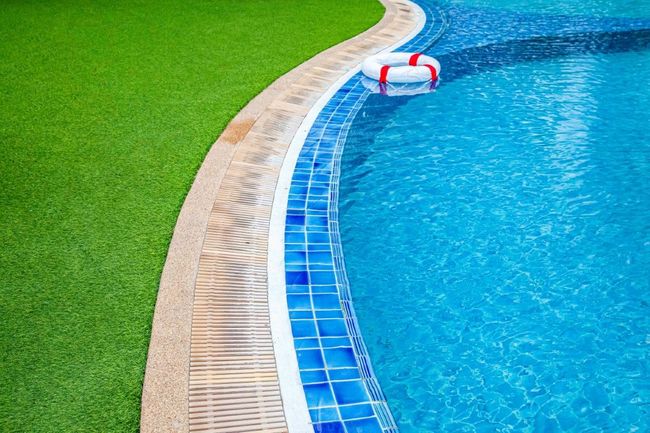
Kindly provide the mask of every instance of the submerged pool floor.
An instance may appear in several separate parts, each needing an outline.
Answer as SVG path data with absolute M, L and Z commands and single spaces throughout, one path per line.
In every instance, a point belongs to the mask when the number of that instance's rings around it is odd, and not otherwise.
M 434 94 L 395 99 L 372 94 L 358 113 L 348 135 L 342 158 L 339 209 L 342 243 L 352 295 L 360 326 L 376 373 L 401 432 L 650 432 L 650 118 L 650 40 L 644 31 L 632 34 L 587 34 L 584 39 L 566 38 L 519 45 L 505 59 L 489 48 L 462 54 L 473 68 L 459 70 L 445 82 L 444 65 L 441 85 Z M 490 27 L 463 28 L 466 34 L 489 33 Z M 449 58 L 461 56 L 448 49 Z

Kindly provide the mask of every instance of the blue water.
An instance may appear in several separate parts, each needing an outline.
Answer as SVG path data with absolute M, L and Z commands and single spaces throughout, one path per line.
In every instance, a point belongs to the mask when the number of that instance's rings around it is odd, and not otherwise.
M 456 5 L 487 8 L 497 8 L 509 11 L 518 12 L 533 12 L 549 14 L 583 15 L 603 17 L 629 17 L 633 16 L 642 17 L 646 17 L 650 16 L 650 1 L 646 0 L 566 0 L 559 1 L 543 0 L 450 0 L 445 2 L 450 5 Z
M 370 96 L 354 121 L 343 154 L 339 204 L 342 241 L 357 315 L 375 370 L 402 433 L 445 432 L 650 432 L 650 129 L 650 33 L 642 31 L 610 33 L 593 30 L 577 36 L 547 37 L 526 41 L 520 36 L 502 44 L 456 50 L 443 40 L 429 52 L 444 57 L 442 81 L 435 93 L 414 97 Z M 494 14 L 494 8 L 529 7 L 536 25 L 546 19 L 537 12 L 650 17 L 650 2 L 593 2 L 568 2 L 566 11 L 555 1 L 548 12 L 535 6 L 544 2 L 474 2 L 471 6 L 490 6 L 490 10 L 475 9 L 477 16 Z M 476 19 L 458 29 L 451 19 L 446 40 L 462 40 L 458 34 L 489 37 L 495 30 Z

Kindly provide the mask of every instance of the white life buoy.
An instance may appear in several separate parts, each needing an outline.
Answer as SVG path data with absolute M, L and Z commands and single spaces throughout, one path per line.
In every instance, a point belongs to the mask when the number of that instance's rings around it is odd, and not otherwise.
M 394 96 L 413 96 L 435 92 L 439 81 L 431 81 L 416 83 L 380 83 L 376 80 L 363 76 L 361 82 L 365 88 L 374 94 L 379 94 L 391 97 Z
M 378 54 L 370 57 L 365 60 L 362 65 L 362 72 L 368 77 L 383 83 L 411 83 L 431 81 L 435 81 L 438 79 L 441 67 L 439 62 L 434 58 L 418 53 L 392 53 Z

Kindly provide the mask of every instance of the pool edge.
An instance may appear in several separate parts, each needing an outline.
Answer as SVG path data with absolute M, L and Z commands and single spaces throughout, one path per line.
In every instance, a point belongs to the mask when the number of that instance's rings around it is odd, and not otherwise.
M 191 430 L 189 402 L 190 398 L 190 364 L 193 314 L 196 284 L 208 230 L 219 229 L 219 220 L 211 225 L 210 218 L 219 195 L 224 192 L 223 183 L 229 180 L 228 171 L 238 152 L 244 153 L 245 141 L 255 126 L 274 105 L 286 108 L 286 103 L 278 100 L 308 71 L 321 66 L 318 71 L 330 83 L 339 78 L 341 72 L 321 68 L 328 65 L 330 57 L 337 54 L 344 55 L 349 47 L 357 44 L 352 61 L 347 60 L 348 65 L 359 61 L 358 57 L 375 52 L 401 36 L 405 27 L 412 25 L 408 3 L 398 0 L 381 0 L 387 10 L 380 22 L 370 29 L 317 55 L 280 78 L 254 99 L 233 119 L 209 151 L 182 206 L 174 231 L 163 270 L 156 302 L 143 386 L 141 416 L 141 431 L 167 431 L 182 432 Z
M 307 114 L 293 139 L 285 156 L 276 187 L 270 223 L 268 264 L 269 288 L 269 302 L 271 318 L 271 328 L 276 358 L 278 371 L 285 415 L 290 432 L 309 431 L 311 423 L 297 363 L 286 298 L 284 243 L 285 223 L 289 190 L 297 160 L 307 135 L 318 115 L 335 93 L 354 75 L 360 71 L 360 62 L 328 88 L 317 101 Z M 420 32 L 426 20 L 426 16 L 418 5 L 409 1 L 410 5 L 416 12 L 417 22 L 409 34 L 379 52 L 389 51 L 410 40 Z

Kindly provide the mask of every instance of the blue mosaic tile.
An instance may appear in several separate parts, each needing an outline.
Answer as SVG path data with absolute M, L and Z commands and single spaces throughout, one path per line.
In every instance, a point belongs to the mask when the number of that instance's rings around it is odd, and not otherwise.
M 303 310 L 298 310 L 296 311 L 290 311 L 289 315 L 290 319 L 310 319 L 314 317 L 314 313 L 313 311 Z
M 294 244 L 305 244 L 305 235 L 304 233 L 296 232 L 286 232 L 285 235 L 285 243 L 289 244 L 293 243 Z
M 299 284 L 303 285 L 309 283 L 309 273 L 305 271 L 286 271 L 286 284 Z
M 297 195 L 307 195 L 308 190 L 308 186 L 298 186 L 294 184 L 290 187 L 290 194 L 294 196 Z M 300 165 L 304 165 L 306 169 L 308 167 L 307 163 L 298 163 L 297 167 L 300 167 Z
M 324 200 L 308 200 L 307 205 L 307 209 L 310 210 L 327 210 L 328 208 L 328 201 Z
M 299 320 L 301 321 L 291 321 L 291 327 L 294 338 L 313 337 L 317 336 L 316 327 L 312 321 Z
M 310 252 L 307 256 L 310 264 L 312 263 L 316 263 L 327 264 L 332 263 L 332 254 L 329 252 Z
M 329 233 L 325 232 L 311 232 L 307 234 L 307 239 L 308 243 L 317 244 L 319 243 L 324 244 L 330 244 L 330 238 Z
M 352 306 L 338 230 L 338 188 L 341 152 L 350 124 L 369 93 L 363 85 L 360 73 L 351 77 L 331 98 L 321 110 L 308 133 L 294 170 L 290 187 L 285 230 L 285 269 L 287 300 L 300 374 L 315 433 L 396 433 L 397 429 L 383 394 L 373 373 Z M 427 14 L 427 22 L 418 35 L 399 49 L 399 51 L 421 51 L 442 34 L 446 20 L 433 5 L 433 0 L 416 0 Z
M 310 252 L 314 252 L 327 251 L 330 249 L 329 245 L 325 244 L 309 244 L 306 249 Z
M 379 423 L 376 418 L 368 418 L 364 419 L 350 421 L 346 421 L 345 426 L 348 433 L 382 433 L 382 429 Z
M 316 311 L 316 318 L 321 319 L 329 319 L 344 318 L 343 312 L 339 310 L 318 310 L 320 311 Z M 343 335 L 347 335 L 347 332 L 346 334 Z
M 355 381 L 336 381 L 332 382 L 335 398 L 339 405 L 359 403 L 370 401 L 368 394 L 362 380 L 357 380 Z
M 331 337 L 344 336 L 348 335 L 347 327 L 344 320 L 340 319 L 325 319 L 323 320 L 318 320 L 317 323 L 318 332 L 321 337 Z
M 294 347 L 298 350 L 302 349 L 319 348 L 321 347 L 320 344 L 319 340 L 316 338 L 299 338 L 301 339 L 296 338 L 294 342 Z
M 340 301 L 337 295 L 331 294 L 318 294 L 312 296 L 313 303 L 315 309 L 335 309 L 340 308 Z
M 303 251 L 300 251 L 296 252 L 289 252 L 284 255 L 284 259 L 286 263 L 291 263 L 295 264 L 300 263 L 306 263 L 307 259 L 307 254 Z
M 332 264 L 314 264 L 310 263 L 308 267 L 309 272 L 310 271 L 327 271 L 334 275 L 335 271 L 335 270 Z
M 307 285 L 288 285 L 287 288 L 287 293 L 290 294 L 302 294 L 309 293 L 311 288 Z
M 287 301 L 289 310 L 297 310 L 304 309 L 311 310 L 311 299 L 309 295 L 292 295 L 287 295 Z
M 346 433 L 343 424 L 339 422 L 333 422 L 329 423 L 320 423 L 314 424 L 314 433 Z
M 373 407 L 381 425 L 384 429 L 384 431 L 389 431 L 392 433 L 397 431 L 393 421 L 392 416 L 386 404 L 376 403 L 373 406 Z
M 356 359 L 352 348 L 332 348 L 330 349 L 325 349 L 323 350 L 328 368 L 335 368 L 356 367 L 357 365 Z
M 305 384 L 303 388 L 304 388 L 307 402 L 309 408 L 315 408 L 323 406 L 331 406 L 335 403 L 331 388 L 329 383 L 322 383 L 318 384 Z
M 329 370 L 329 376 L 332 381 L 343 380 L 357 379 L 361 378 L 361 376 L 358 368 L 340 368 Z
M 326 348 L 347 347 L 351 347 L 351 340 L 347 337 L 341 337 L 337 338 L 325 338 L 321 340 L 322 347 L 325 349 Z M 332 311 L 335 312 L 337 311 Z
M 313 285 L 328 285 L 335 284 L 336 280 L 335 276 L 333 272 L 319 271 L 309 272 L 309 283 Z
M 354 405 L 347 405 L 339 406 L 340 416 L 345 420 L 370 417 L 374 414 L 373 408 L 371 404 L 356 404 Z
M 314 409 L 310 410 L 310 416 L 313 422 L 318 423 L 332 421 L 339 421 L 340 417 L 338 412 L 336 408 L 320 408 L 318 409 Z
M 305 211 L 304 210 L 306 204 L 305 200 L 301 200 L 296 198 L 288 201 L 288 209 L 290 210 L 294 209 L 295 210 Z
M 301 371 L 300 374 L 301 380 L 303 384 L 316 383 L 320 383 L 327 382 L 328 378 L 327 373 L 323 370 L 308 370 L 306 371 Z
M 305 216 L 303 215 L 288 215 L 286 219 L 286 225 L 289 226 L 293 225 L 304 226 L 305 222 Z
M 315 286 L 311 287 L 312 293 L 321 294 L 333 294 L 337 293 L 337 289 L 335 285 L 323 285 L 321 286 Z
M 320 349 L 310 349 L 308 350 L 297 350 L 297 355 L 299 367 L 300 370 L 304 370 L 323 369 L 325 365 L 324 364 L 322 353 Z

